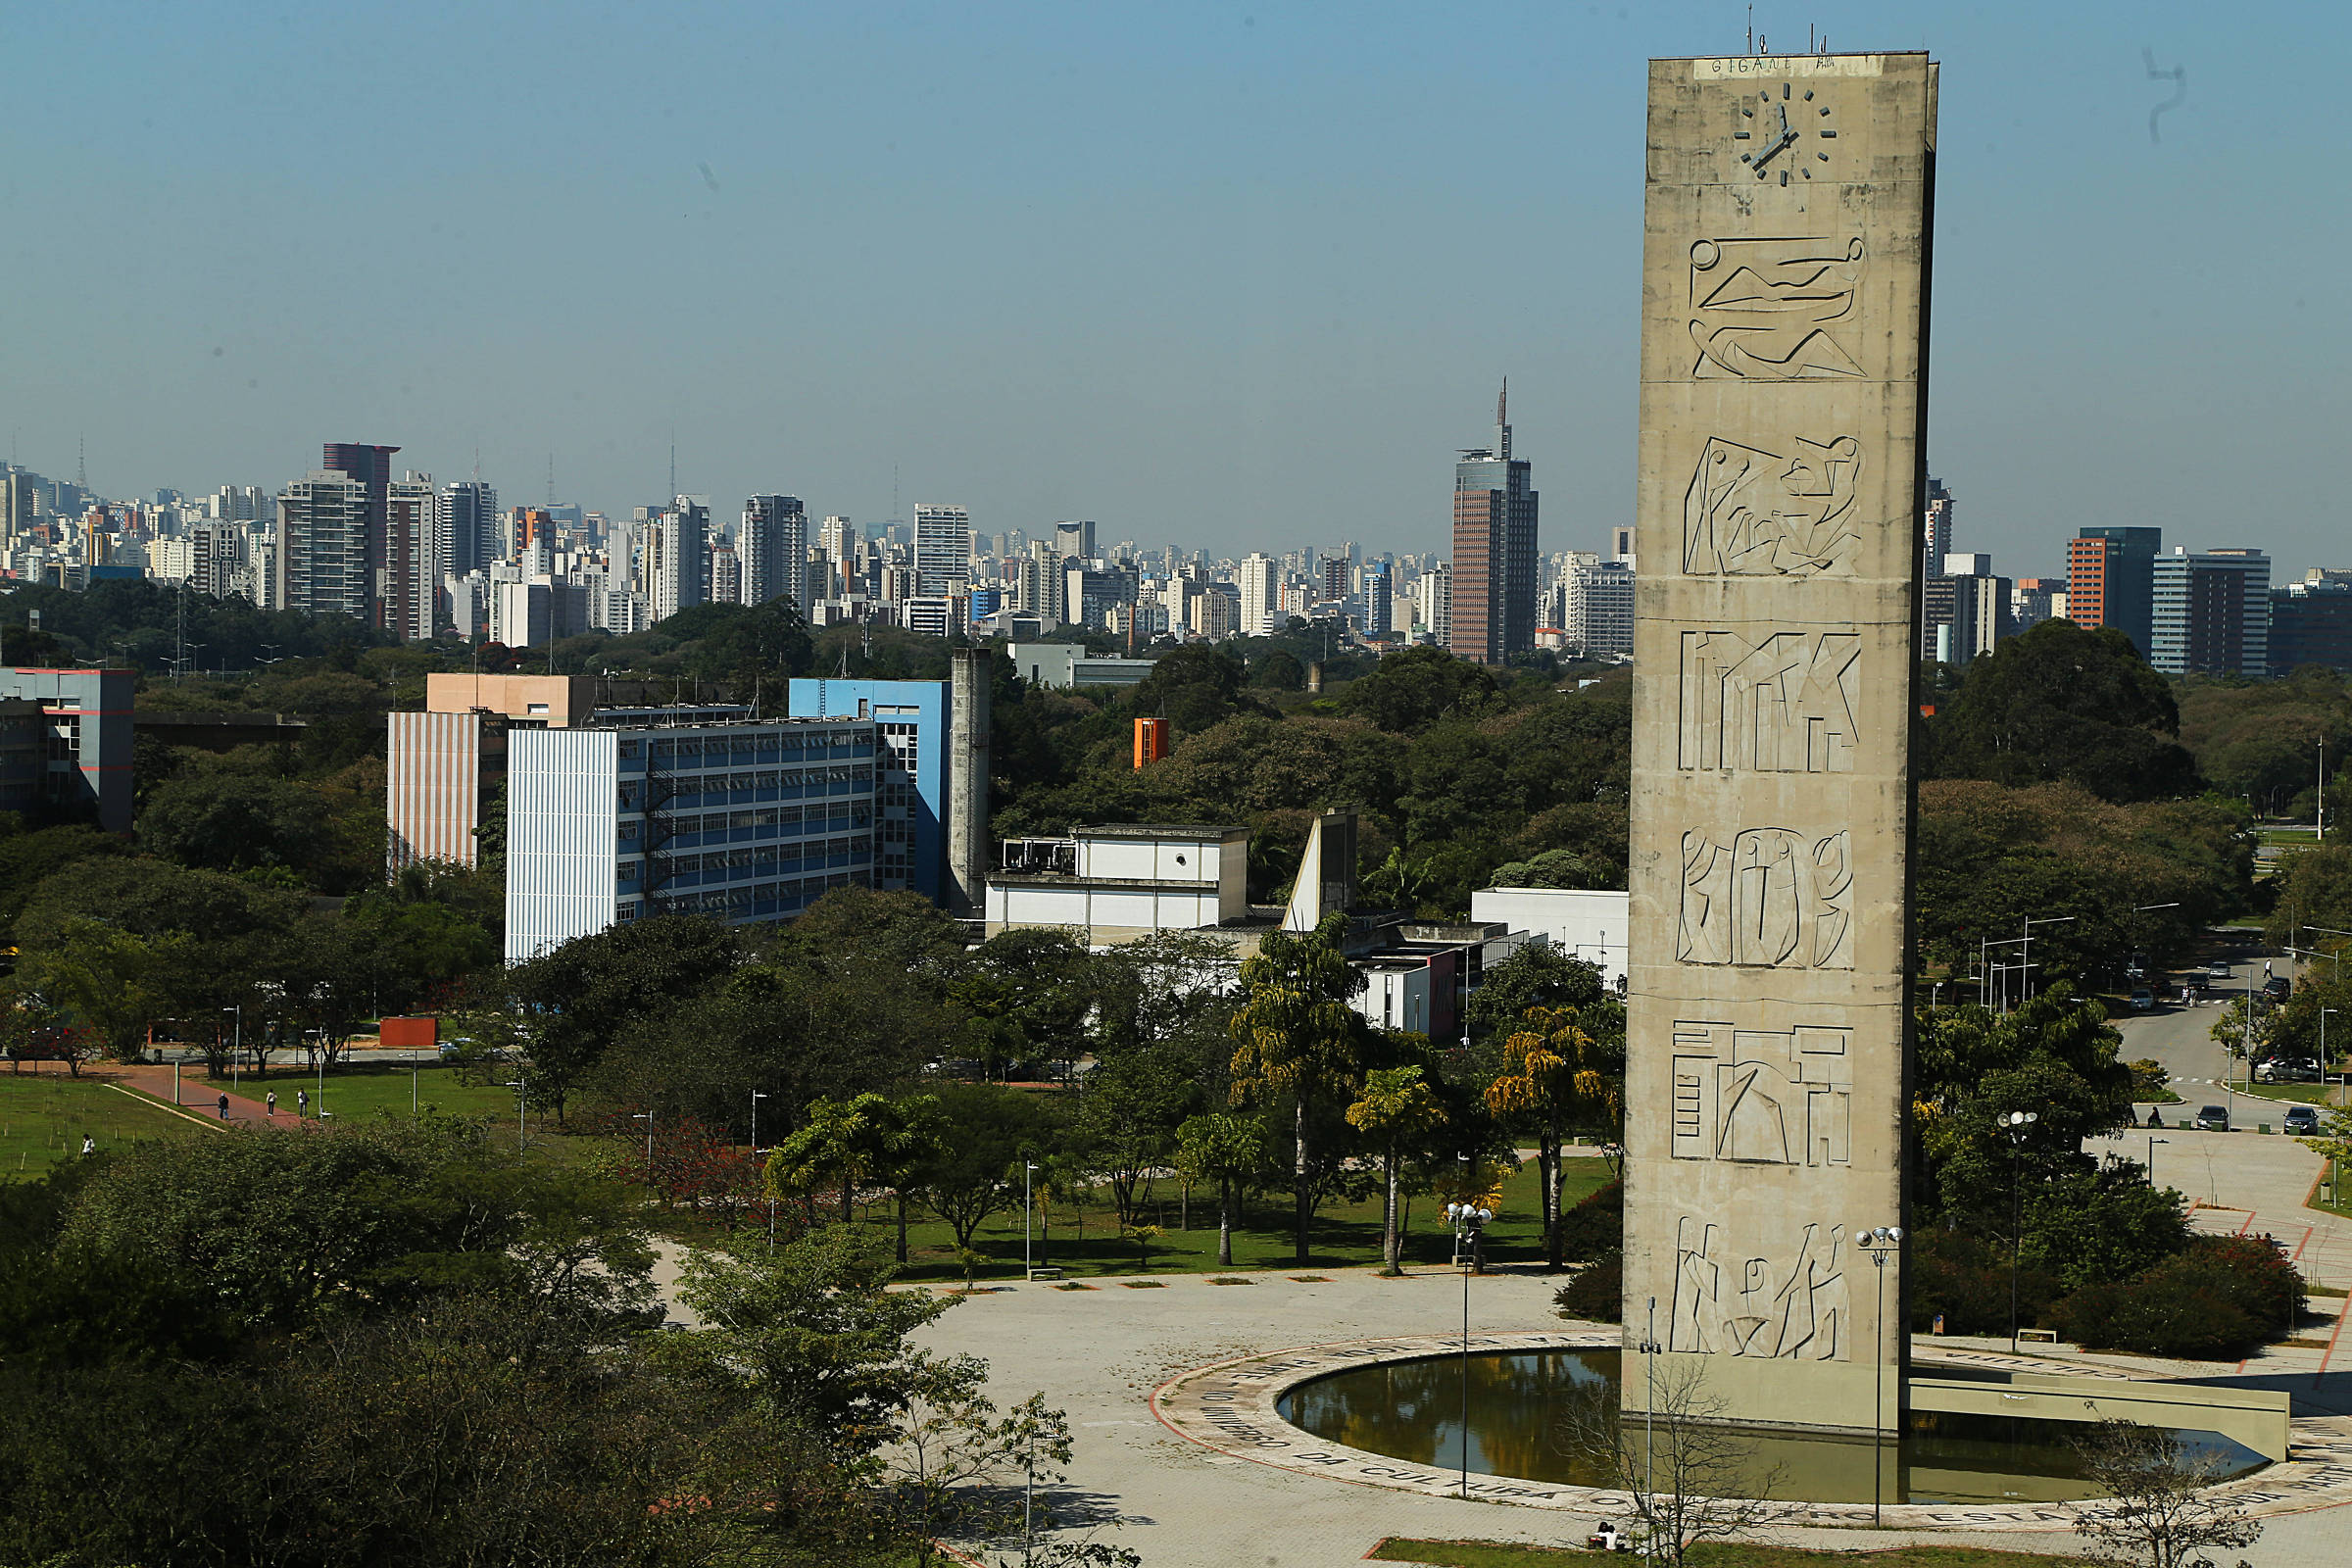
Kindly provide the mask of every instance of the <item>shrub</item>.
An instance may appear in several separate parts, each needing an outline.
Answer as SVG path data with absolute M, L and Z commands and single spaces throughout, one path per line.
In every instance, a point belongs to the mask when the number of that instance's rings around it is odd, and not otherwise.
M 1590 1262 L 1622 1249 L 1624 1229 L 1623 1181 L 1619 1178 L 1584 1198 L 1566 1209 L 1559 1219 L 1565 1259 Z
M 2177 1194 L 2151 1189 L 2140 1166 L 2127 1163 L 2093 1171 L 2071 1173 L 2045 1183 L 2028 1195 L 2024 1206 L 2024 1262 L 2054 1277 L 2060 1291 L 2078 1290 L 2094 1284 L 2131 1279 L 2182 1252 L 2190 1239 L 2182 1202 Z
M 1621 1249 L 1613 1247 L 1600 1253 L 1554 1294 L 1554 1310 L 1562 1318 L 1615 1323 L 1622 1320 L 1623 1261 Z
M 2009 1331 L 2011 1302 L 2010 1250 L 2004 1239 L 1992 1239 L 1956 1231 L 1932 1228 L 1916 1233 L 1906 1260 L 1913 1331 L 1930 1333 L 1938 1314 L 1944 1318 L 1944 1333 L 1957 1335 L 2000 1335 Z M 2028 1258 L 2018 1272 L 2017 1297 L 2020 1322 L 2034 1324 L 2060 1290 L 2053 1278 Z
M 2069 1339 L 2092 1348 L 2118 1349 L 2187 1358 L 2223 1358 L 2260 1342 L 2270 1331 L 2286 1327 L 2305 1301 L 2302 1279 L 2271 1238 L 2196 1237 L 2183 1251 L 2127 1282 L 2094 1284 L 2073 1294 L 2051 1306 L 2048 1321 Z

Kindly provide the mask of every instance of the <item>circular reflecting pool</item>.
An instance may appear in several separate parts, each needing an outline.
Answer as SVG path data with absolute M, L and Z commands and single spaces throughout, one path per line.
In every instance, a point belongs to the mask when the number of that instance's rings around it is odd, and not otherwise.
M 1283 1418 L 1326 1441 L 1444 1470 L 1461 1466 L 1466 1446 L 1470 1471 L 1552 1484 L 1611 1487 L 1614 1480 L 1581 1451 L 1568 1431 L 1572 1410 L 1583 1403 L 1615 1420 L 1620 1355 L 1616 1349 L 1474 1354 L 1468 1360 L 1468 1421 L 1463 1418 L 1463 1361 L 1458 1357 L 1388 1362 L 1319 1378 L 1287 1393 L 1278 1403 Z M 2098 1490 L 2084 1478 L 2069 1441 L 2087 1430 L 2082 1424 L 1916 1411 L 1899 1442 L 1758 1432 L 1747 1459 L 1745 1493 L 1799 1501 L 1872 1502 L 1874 1461 L 1884 1502 L 1959 1503 L 2058 1501 L 2097 1495 Z M 2241 1474 L 2265 1463 L 2259 1454 L 2214 1433 L 2177 1434 L 2193 1452 L 2220 1455 L 2226 1476 Z M 1638 1426 L 1639 1411 L 1623 1419 Z

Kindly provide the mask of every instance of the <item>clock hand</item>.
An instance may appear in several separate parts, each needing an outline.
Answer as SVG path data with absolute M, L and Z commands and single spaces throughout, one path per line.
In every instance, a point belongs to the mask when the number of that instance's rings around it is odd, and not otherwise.
M 1766 163 L 1798 140 L 1797 134 L 1792 130 L 1786 133 L 1770 147 L 1755 157 L 1751 166 L 1760 174 Z

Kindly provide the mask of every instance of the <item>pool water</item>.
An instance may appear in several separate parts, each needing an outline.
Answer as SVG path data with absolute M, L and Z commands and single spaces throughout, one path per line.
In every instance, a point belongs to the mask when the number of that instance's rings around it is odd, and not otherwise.
M 1898 1441 L 1758 1431 L 1742 1465 L 1745 1494 L 1820 1502 L 1871 1503 L 1875 1469 L 1880 1501 L 1948 1504 L 2061 1501 L 2100 1494 L 2085 1477 L 2070 1441 L 2090 1430 L 2085 1424 L 1918 1411 Z M 1616 1349 L 1554 1350 L 1473 1354 L 1468 1360 L 1467 1467 L 1473 1472 L 1546 1483 L 1608 1488 L 1616 1483 L 1601 1465 L 1579 1451 L 1563 1428 L 1574 1405 L 1597 1403 L 1606 1420 L 1615 1418 L 1620 1354 Z M 1464 1458 L 1463 1361 L 1459 1356 L 1382 1363 L 1319 1378 L 1287 1393 L 1277 1406 L 1284 1419 L 1326 1441 L 1439 1469 L 1460 1468 Z M 2261 1455 L 2214 1433 L 2177 1433 L 2191 1454 L 2218 1454 L 2227 1477 L 2263 1465 Z M 1642 1420 L 1638 1410 L 1622 1418 L 1632 1428 Z

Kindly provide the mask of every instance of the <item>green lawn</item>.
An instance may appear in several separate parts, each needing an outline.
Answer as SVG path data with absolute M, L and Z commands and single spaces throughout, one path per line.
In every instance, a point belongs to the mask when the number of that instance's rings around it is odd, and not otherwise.
M 39 1073 L 0 1073 L 0 1175 L 10 1179 L 40 1175 L 56 1162 L 78 1155 L 84 1136 L 94 1137 L 101 1150 L 118 1149 L 138 1139 L 193 1137 L 200 1125 L 145 1099 L 122 1092 L 90 1077 L 77 1079 L 46 1071 Z
M 330 1066 L 324 1074 L 323 1104 L 334 1119 L 362 1119 L 381 1111 L 405 1118 L 412 1109 L 412 1070 L 406 1065 L 365 1063 Z M 515 1093 L 499 1085 L 467 1085 L 458 1082 L 455 1068 L 431 1065 L 415 1069 L 414 1096 L 418 1106 L 466 1116 L 487 1116 L 512 1131 L 515 1112 Z M 205 1093 L 230 1090 L 258 1102 L 270 1091 L 277 1093 L 280 1116 L 294 1116 L 298 1092 L 308 1091 L 312 1097 L 311 1114 L 319 1111 L 320 1076 L 289 1064 L 272 1069 L 265 1078 L 246 1073 L 234 1078 L 205 1078 Z M 530 1111 L 534 1128 L 540 1119 L 537 1105 Z
M 1825 1551 L 1744 1543 L 1704 1543 L 1691 1547 L 1688 1559 L 1696 1568 L 2093 1568 L 2090 1559 L 1962 1546 L 1905 1546 L 1874 1551 Z M 1635 1561 L 1580 1549 L 1481 1543 L 1395 1539 L 1381 1544 L 1366 1560 L 1440 1565 L 1446 1568 L 1534 1568 L 1570 1561 Z
M 1190 1207 L 1191 1229 L 1180 1228 L 1180 1186 L 1163 1180 L 1154 1189 L 1150 1220 L 1163 1226 L 1145 1266 L 1134 1242 L 1121 1240 L 1106 1194 L 1074 1212 L 1069 1204 L 1054 1205 L 1052 1234 L 1038 1249 L 1040 1260 L 1064 1269 L 1074 1278 L 1171 1272 L 1217 1273 L 1217 1217 L 1213 1197 L 1195 1190 Z M 1310 1227 L 1309 1268 L 1376 1264 L 1381 1260 L 1381 1203 L 1376 1196 L 1363 1203 L 1325 1205 Z M 1288 1194 L 1253 1195 L 1234 1235 L 1234 1270 L 1296 1269 Z M 1540 1204 L 1536 1168 L 1532 1161 L 1505 1181 L 1500 1211 L 1488 1230 L 1488 1257 L 1498 1262 L 1537 1260 L 1542 1257 Z M 1445 1200 L 1422 1194 L 1411 1200 L 1404 1257 L 1409 1266 L 1440 1266 L 1451 1257 L 1451 1237 L 1442 1214 Z M 908 1279 L 961 1278 L 950 1227 L 919 1212 L 909 1232 Z M 1018 1276 L 1022 1261 L 1023 1218 L 1016 1192 L 1011 1208 L 980 1227 L 973 1244 L 994 1261 L 980 1279 Z M 1568 1204 L 1606 1183 L 1608 1167 L 1598 1158 L 1570 1158 L 1566 1162 Z M 858 1217 L 882 1234 L 895 1234 L 889 1207 L 878 1202 Z

